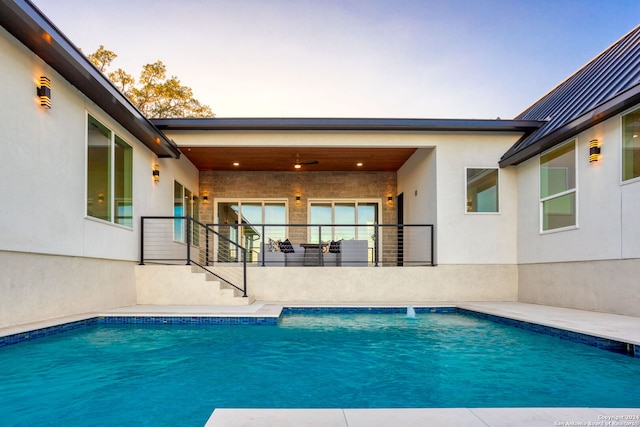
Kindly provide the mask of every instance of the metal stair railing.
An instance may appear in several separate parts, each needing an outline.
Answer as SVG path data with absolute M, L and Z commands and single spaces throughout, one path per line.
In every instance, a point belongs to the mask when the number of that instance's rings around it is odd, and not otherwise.
M 179 264 L 194 265 L 217 278 L 242 293 L 243 297 L 247 297 L 247 250 L 236 242 L 219 233 L 212 228 L 190 217 L 184 216 L 142 216 L 141 220 L 140 239 L 140 265 L 145 265 L 145 262 L 164 264 Z M 224 242 L 223 246 L 230 249 L 226 255 L 218 251 L 218 260 L 213 262 L 210 255 L 212 247 L 220 246 L 219 242 Z

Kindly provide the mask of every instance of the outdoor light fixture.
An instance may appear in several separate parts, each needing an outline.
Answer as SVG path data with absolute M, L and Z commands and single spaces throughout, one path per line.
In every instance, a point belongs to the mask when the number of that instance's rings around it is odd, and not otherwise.
M 156 183 L 158 183 L 160 179 L 160 176 L 159 165 L 155 164 L 153 170 L 153 181 Z
M 51 84 L 50 79 L 44 76 L 40 76 L 40 87 L 37 88 L 37 95 L 40 99 L 40 105 L 47 109 L 51 109 Z
M 393 204 L 393 197 L 392 195 L 388 195 L 387 198 L 387 205 L 390 206 Z
M 102 192 L 98 194 L 98 202 L 99 204 L 103 204 L 104 202 L 104 192 L 103 194 Z
M 203 202 L 203 204 L 206 205 L 209 203 L 209 193 L 207 192 L 203 192 L 203 198 L 202 196 Z
M 589 159 L 590 163 L 599 161 L 600 157 L 601 149 L 601 145 L 598 139 L 594 139 L 590 141 L 589 146 Z

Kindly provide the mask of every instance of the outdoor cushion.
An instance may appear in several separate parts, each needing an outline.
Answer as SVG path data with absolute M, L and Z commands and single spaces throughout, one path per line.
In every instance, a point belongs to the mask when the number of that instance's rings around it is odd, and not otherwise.
M 268 247 L 270 252 L 280 252 L 280 243 L 281 243 L 278 239 L 277 241 L 270 238 L 269 239 Z
M 280 248 L 280 251 L 284 253 L 292 253 L 295 251 L 294 250 L 293 246 L 289 240 L 290 239 L 286 239 L 284 242 L 280 242 L 279 244 Z

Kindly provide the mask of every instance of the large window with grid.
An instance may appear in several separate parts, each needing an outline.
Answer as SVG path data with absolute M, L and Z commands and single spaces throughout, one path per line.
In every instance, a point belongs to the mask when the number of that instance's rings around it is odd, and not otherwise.
M 571 228 L 577 226 L 576 203 L 576 165 L 575 140 L 540 155 L 540 204 L 541 232 Z

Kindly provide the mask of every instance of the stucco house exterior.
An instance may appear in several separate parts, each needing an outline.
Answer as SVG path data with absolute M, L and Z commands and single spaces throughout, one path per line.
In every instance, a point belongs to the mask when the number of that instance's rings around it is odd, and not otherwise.
M 0 223 L 0 326 L 137 304 L 210 304 L 228 301 L 207 291 L 208 282 L 192 279 L 191 267 L 140 263 L 144 232 L 141 217 L 189 216 L 217 230 L 235 225 L 238 243 L 250 242 L 250 259 L 246 274 L 248 301 L 379 302 L 517 301 L 640 316 L 640 224 L 635 218 L 640 206 L 640 27 L 634 29 L 515 118 L 494 120 L 271 118 L 241 119 L 150 119 L 143 116 L 30 1 L 2 0 L 0 4 L 0 135 L 4 150 L 0 160 L 0 192 L 4 201 Z M 353 232 L 340 240 L 366 240 L 368 254 L 364 265 L 344 266 L 264 265 L 269 235 L 258 233 L 264 223 L 281 226 L 273 236 L 304 245 L 337 239 L 339 226 L 352 225 Z M 404 225 L 417 225 L 434 232 L 417 237 L 402 231 L 406 246 L 399 250 L 397 230 Z M 427 247 L 425 258 L 411 264 L 407 247 Z M 312 224 L 328 224 L 328 234 L 316 235 Z M 377 226 L 394 230 L 372 233 Z M 250 237 L 243 227 L 255 225 Z

